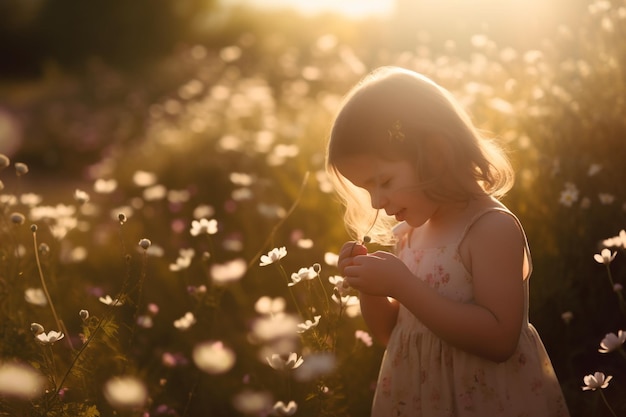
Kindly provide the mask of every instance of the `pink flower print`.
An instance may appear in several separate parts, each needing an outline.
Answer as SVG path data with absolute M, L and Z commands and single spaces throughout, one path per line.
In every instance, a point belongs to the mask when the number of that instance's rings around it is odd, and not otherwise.
M 438 389 L 433 389 L 431 392 L 431 393 L 430 397 L 433 403 L 439 403 L 441 400 L 441 394 Z
M 382 393 L 386 395 L 390 395 L 391 389 L 391 378 L 389 377 L 383 377 L 380 383 L 380 389 Z
M 470 392 L 466 392 L 459 395 L 459 404 L 461 407 L 467 411 L 473 411 L 474 409 L 474 405 L 472 397 Z
M 519 357 L 518 358 L 518 362 L 520 366 L 521 367 L 525 366 L 527 362 L 527 359 L 524 353 L 520 353 Z
M 420 384 L 425 384 L 428 376 L 427 373 L 427 371 L 423 370 L 420 373 Z
M 542 390 L 543 384 L 542 380 L 538 378 L 535 378 L 531 383 L 531 391 L 534 393 L 538 393 Z
M 415 251 L 414 252 L 414 259 L 416 263 L 419 263 L 422 259 L 424 255 L 424 251 L 422 250 L 417 250 Z

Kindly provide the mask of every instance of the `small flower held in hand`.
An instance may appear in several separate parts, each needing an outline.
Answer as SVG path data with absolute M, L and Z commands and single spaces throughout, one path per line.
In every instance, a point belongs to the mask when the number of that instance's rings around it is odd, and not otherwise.
M 262 255 L 260 259 L 260 266 L 266 266 L 271 264 L 283 258 L 287 255 L 287 251 L 284 246 L 280 248 L 275 248 L 268 252 L 267 255 Z

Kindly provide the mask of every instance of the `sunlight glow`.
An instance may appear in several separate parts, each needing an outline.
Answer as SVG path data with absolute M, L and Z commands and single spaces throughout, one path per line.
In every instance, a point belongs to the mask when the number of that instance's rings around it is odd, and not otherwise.
M 227 4 L 234 4 L 247 5 L 260 8 L 268 9 L 272 8 L 276 9 L 289 8 L 294 9 L 305 15 L 314 15 L 326 12 L 338 13 L 350 18 L 361 18 L 371 16 L 385 17 L 390 15 L 394 12 L 395 0 L 222 0 Z

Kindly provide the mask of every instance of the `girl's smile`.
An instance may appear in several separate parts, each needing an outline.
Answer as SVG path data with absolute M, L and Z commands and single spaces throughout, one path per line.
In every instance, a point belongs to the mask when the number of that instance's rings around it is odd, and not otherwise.
M 427 197 L 423 192 L 418 178 L 412 164 L 404 160 L 392 161 L 369 155 L 361 154 L 342 158 L 336 165 L 341 174 L 356 186 L 365 190 L 369 193 L 372 207 L 378 210 L 384 210 L 387 215 L 392 216 L 399 222 L 405 221 L 414 227 L 419 227 L 432 217 L 438 209 L 439 205 Z

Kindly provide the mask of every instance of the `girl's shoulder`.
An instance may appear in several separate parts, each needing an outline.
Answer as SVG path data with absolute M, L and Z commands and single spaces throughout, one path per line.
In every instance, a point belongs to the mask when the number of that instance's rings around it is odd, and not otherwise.
M 522 224 L 515 214 L 511 211 L 501 202 L 493 198 L 489 198 L 481 201 L 473 206 L 468 215 L 464 230 L 461 237 L 462 240 L 470 233 L 476 232 L 489 234 L 493 233 L 497 233 L 503 229 L 516 229 L 524 235 Z

